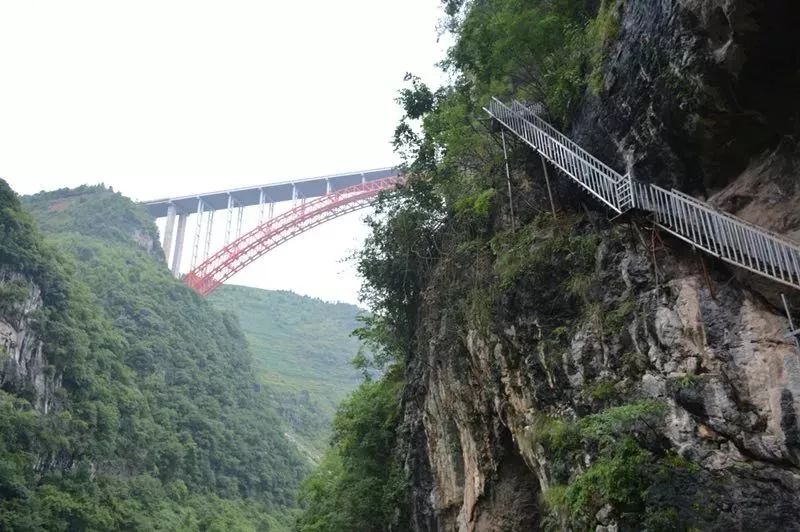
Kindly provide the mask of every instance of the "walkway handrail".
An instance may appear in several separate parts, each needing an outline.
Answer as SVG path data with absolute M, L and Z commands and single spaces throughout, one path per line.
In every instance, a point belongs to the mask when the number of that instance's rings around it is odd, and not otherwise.
M 713 207 L 707 203 L 675 190 L 667 190 L 659 186 L 632 180 L 628 174 L 623 176 L 593 156 L 544 120 L 531 109 L 516 101 L 510 107 L 493 97 L 485 111 L 581 186 L 618 214 L 636 208 L 654 214 L 657 225 L 687 242 L 727 262 L 793 287 L 800 290 L 800 245 L 782 236 Z
M 525 118 L 495 98 L 493 98 L 486 111 L 525 142 L 538 151 L 558 168 L 580 184 L 584 188 L 620 215 L 627 203 L 618 197 L 618 185 L 625 178 L 598 159 L 591 155 L 539 117 L 527 110 L 529 118 Z M 522 106 L 517 101 L 515 105 Z
M 537 116 L 533 110 L 516 100 L 512 101 L 512 108 L 517 110 L 517 112 L 523 110 L 527 112 L 529 116 L 533 117 L 532 121 L 536 127 L 539 127 L 551 135 L 555 135 L 559 142 L 570 148 L 577 153 L 583 158 L 605 169 L 609 174 L 614 176 L 619 180 L 625 177 L 617 172 L 612 168 L 591 154 L 547 122 Z M 542 107 L 537 104 L 537 108 Z M 498 101 L 497 103 L 503 104 Z
M 658 225 L 672 234 L 725 261 L 796 288 L 800 288 L 800 246 L 779 235 L 725 212 L 717 210 L 704 202 L 675 190 L 667 190 L 656 185 L 634 182 L 634 193 L 638 208 L 654 213 Z

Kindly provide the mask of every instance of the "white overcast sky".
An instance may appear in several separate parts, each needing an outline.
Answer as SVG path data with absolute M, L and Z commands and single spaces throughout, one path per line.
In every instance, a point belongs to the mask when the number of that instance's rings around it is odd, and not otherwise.
M 389 141 L 401 111 L 393 100 L 407 70 L 436 85 L 441 78 L 434 64 L 442 58 L 444 45 L 437 42 L 436 23 L 441 14 L 439 0 L 356 0 L 289 2 L 233 0 L 82 1 L 0 0 L 0 176 L 21 194 L 100 181 L 136 199 L 148 199 L 386 166 L 397 163 Z M 328 300 L 355 302 L 359 283 L 351 264 L 341 262 L 367 235 L 358 212 L 315 229 L 269 253 L 230 281 L 270 289 L 287 289 Z

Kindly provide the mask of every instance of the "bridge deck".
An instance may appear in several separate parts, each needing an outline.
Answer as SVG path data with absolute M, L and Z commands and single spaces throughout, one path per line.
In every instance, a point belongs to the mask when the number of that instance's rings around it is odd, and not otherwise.
M 204 203 L 204 212 L 227 209 L 229 196 L 233 197 L 237 207 L 258 205 L 262 202 L 279 202 L 293 200 L 295 192 L 301 198 L 311 198 L 325 195 L 328 190 L 334 191 L 352 186 L 363 182 L 367 183 L 396 175 L 397 171 L 393 167 L 377 169 L 280 182 L 242 188 L 224 190 L 200 194 L 154 200 L 143 202 L 149 213 L 156 218 L 166 217 L 169 204 L 174 205 L 178 213 L 192 213 L 196 211 L 199 199 Z

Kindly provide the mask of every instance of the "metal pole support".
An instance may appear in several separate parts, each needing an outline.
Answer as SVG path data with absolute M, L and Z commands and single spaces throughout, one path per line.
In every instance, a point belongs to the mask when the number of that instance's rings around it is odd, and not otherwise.
M 784 294 L 781 294 L 781 297 L 788 320 L 790 332 L 784 337 L 789 338 L 793 338 L 794 342 L 799 354 L 800 354 L 800 329 L 796 329 L 794 324 L 792 318 L 789 306 L 786 298 Z
M 511 220 L 511 224 L 512 234 L 515 233 L 515 219 L 513 201 L 513 196 L 510 176 L 510 172 L 508 160 L 505 136 L 504 131 L 501 131 L 501 135 L 504 159 L 505 165 L 505 169 L 507 180 L 507 184 L 509 200 L 509 204 Z
M 191 258 L 190 269 L 194 269 L 195 265 L 196 265 L 199 252 L 201 237 L 204 208 L 204 202 L 198 196 L 198 204 L 196 212 L 196 225 L 194 235 L 194 241 Z
M 557 219 L 556 211 L 553 198 L 550 184 L 549 175 L 545 159 L 540 150 L 539 152 L 540 158 L 542 165 L 544 175 L 550 204 L 552 212 L 554 219 Z
M 228 193 L 227 201 L 226 218 L 226 224 L 224 241 L 224 245 L 227 245 L 230 241 L 231 232 L 232 226 L 233 210 L 235 201 L 232 195 Z

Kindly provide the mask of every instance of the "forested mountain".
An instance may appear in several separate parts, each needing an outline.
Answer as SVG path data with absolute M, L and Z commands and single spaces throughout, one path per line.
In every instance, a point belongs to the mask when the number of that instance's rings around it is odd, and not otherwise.
M 264 389 L 256 385 L 251 354 L 235 317 L 218 311 L 171 276 L 164 265 L 154 224 L 136 204 L 101 186 L 37 194 L 21 203 L 4 181 L 0 183 L 0 341 L 0 530 L 244 530 L 285 528 L 297 484 L 306 472 L 305 462 L 285 437 Z
M 275 408 L 286 423 L 293 438 L 313 461 L 318 461 L 327 445 L 334 408 L 361 382 L 361 373 L 350 363 L 358 353 L 360 342 L 350 334 L 360 325 L 356 318 L 363 311 L 356 306 L 343 303 L 330 303 L 284 291 L 271 291 L 232 285 L 224 285 L 209 296 L 209 300 L 215 307 L 236 315 L 248 341 L 255 360 L 255 370 L 259 382 L 264 383 Z

